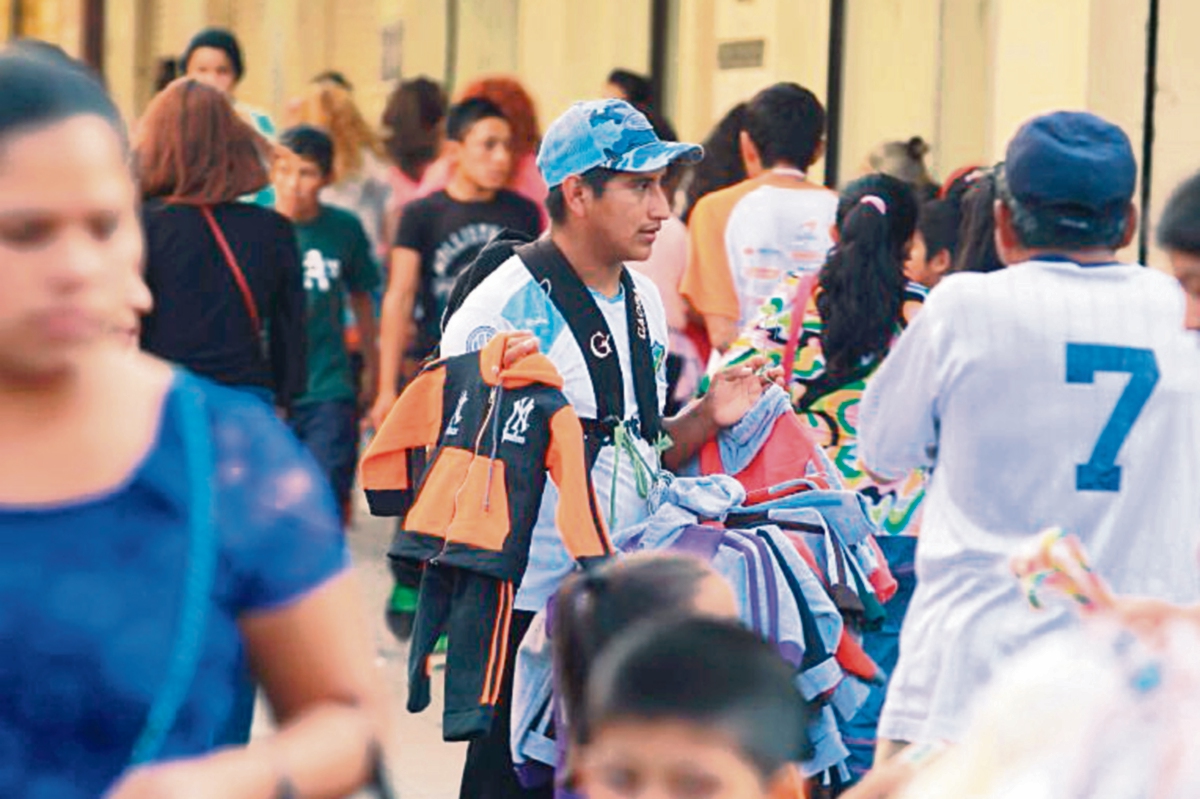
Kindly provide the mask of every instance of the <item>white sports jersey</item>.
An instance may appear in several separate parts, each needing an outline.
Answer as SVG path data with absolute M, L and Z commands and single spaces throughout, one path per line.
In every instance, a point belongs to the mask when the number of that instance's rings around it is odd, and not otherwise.
M 918 584 L 901 634 L 900 655 L 879 728 L 880 737 L 919 742 L 959 738 L 972 703 L 998 663 L 1034 638 L 1071 623 L 1075 614 L 1065 608 L 1031 610 L 1007 566 L 1014 546 L 1053 524 L 1081 537 L 1095 569 L 1119 592 L 1193 603 L 1200 594 L 1196 546 L 1200 541 L 1200 339 L 1183 329 L 1183 295 L 1173 278 L 1130 264 L 1084 267 L 1066 261 L 1038 260 L 990 274 L 959 274 L 941 282 L 876 374 L 861 405 L 859 450 L 864 466 L 885 477 L 903 474 L 916 465 L 934 465 L 917 558 Z
M 548 356 L 564 379 L 563 393 L 582 419 L 596 417 L 596 398 L 585 359 L 565 319 L 516 254 L 476 287 L 452 316 L 441 340 L 441 355 L 450 356 L 479 349 L 499 331 L 523 330 L 532 332 L 538 339 L 540 350 Z M 533 534 L 528 568 L 515 601 L 517 610 L 540 611 L 563 580 L 576 567 L 555 528 L 554 512 L 558 496 L 553 484 L 548 481 Z M 644 275 L 630 269 L 630 274 L 646 315 L 655 367 L 659 410 L 664 407 L 667 385 L 665 362 L 668 331 L 664 306 L 654 283 Z M 617 301 L 596 297 L 614 340 L 608 347 L 619 359 L 625 387 L 626 419 L 638 415 L 633 383 L 629 337 L 623 294 Z M 630 456 L 623 453 L 618 463 L 613 531 L 640 522 L 647 516 L 647 502 L 638 493 Z M 591 473 L 602 515 L 608 522 L 613 490 L 614 446 L 601 448 Z M 658 469 L 658 456 L 651 446 L 637 438 L 635 443 L 646 462 Z

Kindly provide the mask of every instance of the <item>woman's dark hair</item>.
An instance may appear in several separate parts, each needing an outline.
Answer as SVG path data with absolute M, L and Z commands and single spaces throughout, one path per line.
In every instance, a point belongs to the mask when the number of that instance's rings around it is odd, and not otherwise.
M 952 272 L 992 272 L 1004 268 L 996 249 L 995 240 L 994 206 L 996 195 L 994 171 L 989 171 L 976 179 L 963 195 L 960 207 L 960 217 L 959 244 Z
M 872 174 L 851 183 L 841 192 L 836 217 L 839 239 L 819 274 L 820 292 L 817 296 L 817 307 L 823 322 L 822 342 L 827 371 L 833 378 L 849 378 L 867 362 L 884 355 L 902 317 L 902 304 L 905 285 L 904 266 L 918 217 L 918 205 L 911 187 L 902 180 L 883 174 Z
M 607 76 L 607 82 L 620 88 L 626 100 L 643 111 L 654 104 L 651 82 L 648 77 L 623 69 L 615 69 Z
M 385 150 L 398 168 L 414 181 L 419 180 L 425 169 L 437 156 L 440 136 L 439 127 L 446 114 L 447 101 L 444 93 L 438 84 L 424 76 L 400 84 L 390 96 L 381 121 L 388 132 L 384 142 Z
M 794 681 L 794 670 L 768 641 L 731 621 L 692 617 L 649 620 L 622 636 L 599 656 L 587 688 L 587 711 L 596 730 L 611 722 L 684 723 L 731 741 L 741 756 L 753 764 L 764 785 L 778 776 L 783 768 L 810 756 L 807 734 L 807 706 Z
M 312 162 L 318 166 L 323 176 L 327 178 L 332 174 L 334 159 L 334 143 L 326 132 L 310 125 L 297 125 L 286 130 L 279 135 L 279 144 L 301 158 Z
M 654 553 L 645 553 L 610 563 L 592 572 L 573 575 L 556 594 L 551 631 L 557 685 L 573 741 L 586 742 L 589 735 L 585 704 L 585 688 L 596 658 L 613 639 L 639 621 L 656 615 L 686 613 L 691 609 L 702 582 L 715 574 L 703 561 L 689 556 Z
M 744 126 L 747 104 L 741 103 L 731 108 L 703 142 L 705 158 L 692 168 L 691 179 L 686 189 L 686 205 L 682 219 L 687 222 L 696 203 L 708 194 L 746 180 L 747 175 L 741 154 L 739 139 Z
M 241 81 L 245 71 L 241 46 L 235 35 L 229 30 L 214 27 L 205 29 L 195 35 L 188 44 L 179 62 L 183 73 L 187 72 L 190 59 L 196 50 L 204 48 L 218 49 L 224 52 L 229 59 L 235 78 L 235 83 Z
M 336 85 L 348 92 L 353 92 L 354 88 L 352 83 L 348 79 L 342 72 L 334 70 L 326 70 L 313 77 L 310 82 L 315 84 L 324 83 L 330 83 Z
M 773 85 L 759 92 L 748 104 L 744 128 L 757 149 L 763 165 L 769 168 L 783 162 L 802 170 L 807 170 L 815 159 L 825 133 L 826 116 L 824 107 L 811 91 L 797 84 L 785 82 Z
M 181 66 L 179 61 L 173 57 L 165 57 L 158 59 L 154 81 L 154 90 L 155 94 L 161 92 L 181 75 Z
M 96 78 L 80 64 L 60 60 L 48 55 L 28 56 L 22 48 L 7 48 L 0 51 L 0 84 L 3 100 L 0 104 L 0 144 L 14 134 L 54 124 L 76 116 L 96 116 L 107 122 L 125 143 L 127 136 L 121 114 Z
M 1200 173 L 1185 181 L 1172 193 L 1158 225 L 1157 236 L 1160 246 L 1167 250 L 1185 253 L 1192 255 L 1200 255 Z
M 153 99 L 139 124 L 136 149 L 142 192 L 145 198 L 161 198 L 171 203 L 207 205 L 234 201 L 245 195 L 259 191 L 269 183 L 266 142 L 237 114 L 229 100 L 218 90 L 191 78 L 180 78 Z

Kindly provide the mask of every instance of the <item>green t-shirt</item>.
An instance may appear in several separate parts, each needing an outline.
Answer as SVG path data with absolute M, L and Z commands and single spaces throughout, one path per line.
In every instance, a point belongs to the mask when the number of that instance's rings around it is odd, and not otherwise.
M 347 293 L 370 293 L 380 287 L 381 277 L 364 230 L 358 218 L 348 211 L 323 205 L 318 216 L 311 221 L 295 224 L 307 299 L 308 384 L 300 403 L 355 399 L 357 395 L 344 335 Z

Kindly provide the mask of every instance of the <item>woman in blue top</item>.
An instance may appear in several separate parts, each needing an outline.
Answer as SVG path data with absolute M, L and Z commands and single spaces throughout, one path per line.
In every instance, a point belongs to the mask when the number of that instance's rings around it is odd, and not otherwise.
M 359 606 L 334 503 L 321 477 L 265 403 L 184 373 L 128 348 L 129 311 L 143 247 L 129 156 L 117 109 L 84 69 L 0 52 L 0 435 L 0 797 L 117 798 L 344 796 L 364 783 L 383 718 L 370 647 Z M 279 733 L 251 746 L 214 750 L 213 743 L 229 713 L 243 646 L 275 710 Z

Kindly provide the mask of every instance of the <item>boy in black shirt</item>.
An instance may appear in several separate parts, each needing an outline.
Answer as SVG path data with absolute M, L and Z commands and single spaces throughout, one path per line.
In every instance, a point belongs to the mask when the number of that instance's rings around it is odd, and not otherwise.
M 441 316 L 458 274 L 470 263 L 491 237 L 504 228 L 535 236 L 540 232 L 541 218 L 536 204 L 504 188 L 512 169 L 511 127 L 498 106 L 485 99 L 475 97 L 452 107 L 447 114 L 447 149 L 455 164 L 447 189 L 406 205 L 393 251 L 389 281 L 382 307 L 380 335 L 380 387 L 371 418 L 377 430 L 397 397 L 401 362 L 410 350 L 425 358 L 438 345 Z M 416 317 L 417 341 L 409 341 L 409 321 Z

